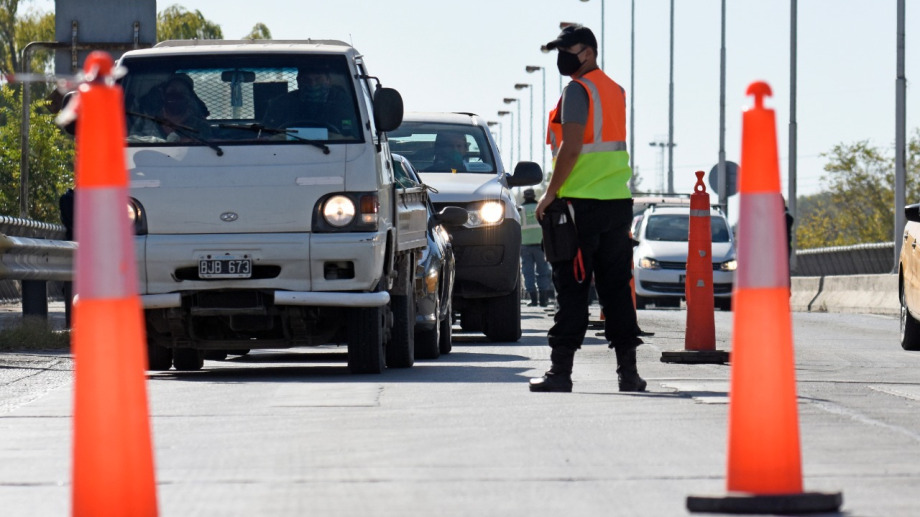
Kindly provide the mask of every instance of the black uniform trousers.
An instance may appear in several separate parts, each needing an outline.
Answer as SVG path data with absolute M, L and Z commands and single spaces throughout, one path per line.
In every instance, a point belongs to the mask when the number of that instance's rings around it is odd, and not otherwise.
M 593 273 L 597 293 L 605 315 L 605 337 L 614 346 L 620 343 L 633 343 L 639 332 L 630 284 L 632 273 L 632 242 L 629 233 L 632 217 L 632 199 L 605 200 L 571 198 L 580 249 L 584 266 L 584 280 L 578 283 L 573 268 L 575 260 L 552 263 L 554 284 L 558 306 L 553 325 L 548 333 L 548 344 L 554 348 L 559 347 L 575 350 L 580 348 L 587 330 L 589 319 L 589 293 L 591 278 Z

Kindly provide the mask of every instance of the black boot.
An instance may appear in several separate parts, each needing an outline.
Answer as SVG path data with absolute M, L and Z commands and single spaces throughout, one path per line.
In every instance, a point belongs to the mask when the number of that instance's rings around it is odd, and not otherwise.
M 547 307 L 549 303 L 550 294 L 549 291 L 544 290 L 540 290 L 542 291 L 539 291 L 539 306 L 542 307 Z
M 618 365 L 616 371 L 618 375 L 619 391 L 624 392 L 644 392 L 648 383 L 640 377 L 637 371 L 636 356 L 636 346 L 616 346 L 615 350 Z
M 541 378 L 530 379 L 530 383 L 529 388 L 531 392 L 572 392 L 572 386 L 571 374 L 575 350 L 558 347 L 553 349 L 551 354 L 552 366 Z
M 528 294 L 530 298 L 530 303 L 527 304 L 528 307 L 538 306 L 538 296 L 537 292 L 533 291 L 528 291 Z

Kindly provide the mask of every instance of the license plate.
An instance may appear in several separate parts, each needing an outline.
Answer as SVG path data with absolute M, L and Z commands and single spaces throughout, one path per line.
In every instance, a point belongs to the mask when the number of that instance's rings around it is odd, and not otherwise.
M 252 261 L 249 255 L 236 256 L 227 254 L 228 255 L 206 255 L 199 258 L 199 277 L 204 279 L 225 278 L 250 278 L 252 273 Z

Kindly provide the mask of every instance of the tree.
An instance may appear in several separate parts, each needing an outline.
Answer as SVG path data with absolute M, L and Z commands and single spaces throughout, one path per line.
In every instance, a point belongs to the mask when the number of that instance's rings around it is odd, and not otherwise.
M 178 5 L 172 5 L 157 14 L 157 41 L 177 39 L 223 39 L 223 34 L 219 25 L 206 19 L 199 10 L 189 11 Z
M 894 184 L 895 168 L 894 159 L 886 156 L 877 148 L 870 145 L 867 140 L 851 144 L 839 144 L 826 154 L 829 160 L 824 169 L 828 173 L 821 179 L 827 186 L 824 194 L 805 199 L 804 210 L 800 210 L 796 237 L 800 249 L 893 241 L 894 227 Z M 920 183 L 915 178 L 920 169 L 920 129 L 917 129 L 908 144 L 906 166 L 906 197 L 909 202 L 920 202 Z
M 248 35 L 244 37 L 244 39 L 255 40 L 271 40 L 272 38 L 271 33 L 267 26 L 259 21 L 252 29 Z
M 73 141 L 54 124 L 54 116 L 46 109 L 49 101 L 39 99 L 31 104 L 29 168 L 29 218 L 60 225 L 58 199 L 73 182 Z M 21 98 L 11 86 L 5 85 L 0 88 L 0 214 L 20 215 L 20 165 L 21 151 L 20 140 Z
M 30 11 L 20 17 L 18 13 L 20 0 L 0 0 L 0 68 L 7 72 L 18 72 L 22 71 L 20 56 L 22 49 L 29 43 L 33 41 L 53 41 L 55 36 L 54 14 Z M 34 52 L 30 66 L 31 70 L 41 72 L 50 67 L 53 57 L 52 50 Z

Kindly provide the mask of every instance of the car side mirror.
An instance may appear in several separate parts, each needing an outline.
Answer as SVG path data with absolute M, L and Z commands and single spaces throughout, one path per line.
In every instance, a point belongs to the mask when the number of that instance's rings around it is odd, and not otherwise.
M 449 206 L 444 208 L 433 217 L 438 224 L 449 226 L 460 226 L 464 224 L 468 221 L 468 211 L 459 207 Z
M 381 87 L 376 90 L 374 94 L 374 122 L 378 131 L 383 132 L 393 131 L 401 125 L 404 112 L 404 107 L 402 98 L 398 91 L 394 89 Z
M 914 204 L 905 206 L 904 211 L 906 219 L 911 222 L 920 222 L 920 204 Z
M 538 163 L 527 161 L 523 161 L 518 163 L 515 167 L 513 175 L 507 177 L 507 183 L 509 187 L 533 186 L 543 181 L 543 176 L 542 169 Z

